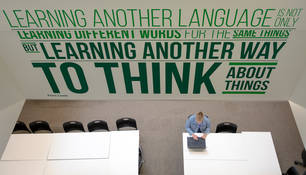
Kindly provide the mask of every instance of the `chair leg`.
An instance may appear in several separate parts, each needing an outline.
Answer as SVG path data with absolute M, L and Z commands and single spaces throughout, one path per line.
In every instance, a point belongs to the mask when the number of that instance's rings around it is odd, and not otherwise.
M 297 165 L 304 167 L 306 167 L 306 164 L 302 162 L 298 161 L 295 161 L 294 164 Z
M 144 162 L 143 157 L 143 151 L 141 146 L 139 146 L 139 168 L 138 166 L 139 169 L 138 174 L 140 174 L 142 166 Z

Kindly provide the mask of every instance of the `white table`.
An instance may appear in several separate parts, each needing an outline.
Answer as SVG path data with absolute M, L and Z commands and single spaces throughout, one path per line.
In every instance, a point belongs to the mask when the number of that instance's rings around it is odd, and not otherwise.
M 3 175 L 42 175 L 46 166 L 47 161 L 24 161 L 21 160 L 17 161 L 0 161 L 0 174 Z
M 12 134 L 10 138 L 3 154 L 1 160 L 46 160 L 47 158 L 51 143 L 53 138 L 53 134 Z
M 81 160 L 68 160 L 48 161 L 47 164 L 46 169 L 44 175 L 106 175 L 110 174 L 109 170 L 108 159 L 85 159 Z
M 139 132 L 137 131 L 112 131 L 111 139 L 110 152 L 110 158 L 109 165 L 110 175 L 138 175 L 138 166 L 139 144 Z
M 196 150 L 198 151 L 188 149 L 187 144 L 187 139 L 188 133 L 184 133 L 183 139 L 183 143 L 184 159 L 187 160 L 203 159 L 210 160 L 245 160 L 247 159 L 245 154 L 243 151 L 242 137 L 244 137 L 240 134 L 230 134 L 232 133 L 224 134 L 220 134 L 212 133 L 207 136 L 206 141 L 206 149 L 204 150 Z
M 250 172 L 249 174 L 252 175 L 257 175 L 259 172 L 263 175 L 282 175 L 281 170 L 279 164 L 277 155 L 275 149 L 271 133 L 269 132 L 243 132 L 245 144 L 249 149 L 248 154 L 251 158 L 249 160 L 250 165 L 256 165 L 251 168 L 253 168 L 253 172 L 258 171 L 258 173 L 254 173 Z M 257 170 L 256 166 L 258 167 L 258 169 Z
M 228 133 L 212 133 L 208 135 L 206 141 L 207 147 L 207 151 L 197 151 L 188 150 L 187 145 L 187 133 L 183 133 L 184 175 L 196 175 L 200 174 L 219 175 L 229 174 L 238 175 L 281 175 L 281 171 L 279 165 L 272 138 L 271 133 L 267 132 L 246 132 L 244 133 L 238 133 L 234 134 Z M 224 153 L 224 156 L 218 152 L 219 149 L 221 153 Z M 228 151 L 231 153 L 226 153 L 223 151 Z M 220 141 L 219 139 L 225 139 Z M 212 146 L 216 146 L 213 149 Z
M 41 134 L 13 134 L 10 138 L 2 157 L 1 160 L 46 160 L 47 158 L 51 160 L 72 159 L 87 159 L 108 158 L 109 154 L 110 136 L 110 132 L 94 132 L 90 133 L 63 133 Z
M 74 133 L 64 134 L 60 133 L 56 134 L 53 134 L 53 139 L 48 156 L 48 160 L 79 159 L 99 159 L 108 158 L 109 156 L 110 136 L 110 132 L 96 132 L 88 133 Z
M 4 155 L 7 159 L 14 151 L 14 149 L 19 150 L 22 155 L 30 155 L 28 152 L 35 153 L 35 149 L 29 150 L 24 149 L 21 151 L 22 146 L 17 146 L 12 143 L 18 143 L 26 142 L 26 146 L 32 144 L 38 146 L 41 141 L 38 137 L 35 142 L 28 143 L 29 141 L 25 138 L 33 138 L 31 136 L 40 137 L 44 140 L 49 136 L 49 149 L 47 149 L 44 158 L 38 161 L 28 160 L 24 161 L 23 157 L 19 156 L 17 161 L 4 161 L 3 158 L 0 162 L 0 174 L 3 175 L 79 175 L 89 174 L 102 175 L 138 175 L 138 159 L 139 137 L 139 131 L 113 131 L 111 132 L 74 133 L 46 134 L 24 134 L 12 135 L 9 142 L 12 144 L 7 145 Z M 108 143 L 108 158 L 93 158 L 94 155 L 90 152 L 82 150 L 81 148 L 86 149 L 97 149 L 98 147 L 86 144 L 90 143 L 94 143 L 93 140 L 97 140 L 96 145 L 102 144 L 101 140 Z M 74 155 L 78 149 L 81 151 L 82 158 L 78 157 L 70 159 L 66 159 L 67 154 L 63 154 L 64 159 L 52 159 L 48 158 L 51 154 L 51 149 L 53 149 L 53 153 L 57 152 L 58 157 L 63 155 L 58 154 L 64 150 L 70 151 L 69 156 Z M 73 151 L 68 150 L 73 144 L 82 141 L 90 141 L 84 145 L 76 145 Z M 79 141 L 75 141 L 75 138 L 80 138 Z M 99 149 L 104 149 L 103 146 Z M 108 142 L 106 141 L 108 137 Z

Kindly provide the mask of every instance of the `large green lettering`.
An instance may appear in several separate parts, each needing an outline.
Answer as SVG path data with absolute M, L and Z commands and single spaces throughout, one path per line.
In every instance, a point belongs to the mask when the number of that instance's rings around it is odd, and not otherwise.
M 85 78 L 84 73 L 82 69 L 79 65 L 75 63 L 68 62 L 66 63 L 61 64 L 60 69 L 61 71 L 67 86 L 69 90 L 75 93 L 80 93 L 78 94 L 86 93 L 88 90 L 88 85 Z M 80 83 L 80 89 L 77 89 L 74 85 L 71 78 L 70 74 L 68 70 L 69 68 L 73 68 L 75 71 Z
M 146 94 L 148 93 L 147 73 L 146 68 L 146 63 L 138 63 L 139 70 L 139 74 L 138 78 L 137 76 L 132 77 L 131 74 L 130 67 L 129 63 L 122 63 L 123 74 L 126 88 L 126 92 L 130 94 L 133 93 L 133 87 L 132 82 L 135 81 L 139 81 L 140 83 L 141 89 L 141 93 Z
M 179 89 L 180 93 L 185 94 L 189 93 L 188 92 L 189 79 L 190 69 L 190 63 L 183 63 L 183 68 L 182 79 L 179 73 L 177 68 L 176 63 L 166 63 L 166 79 L 165 77 L 166 83 L 166 92 L 167 94 L 171 94 L 172 92 L 172 78 L 173 76 Z
M 118 67 L 118 63 L 95 63 L 95 67 L 100 67 L 104 68 L 104 71 L 107 84 L 109 92 L 110 93 L 116 93 L 116 90 L 113 77 L 112 71 L 112 67 Z
M 199 94 L 200 93 L 202 84 L 204 84 L 206 87 L 209 94 L 214 94 L 216 93 L 214 88 L 211 82 L 210 77 L 214 72 L 222 63 L 218 62 L 215 62 L 203 76 L 204 63 L 197 63 L 196 66 L 195 76 L 194 83 L 193 93 L 195 94 Z
M 153 91 L 155 94 L 159 94 L 160 92 L 160 63 L 152 63 L 152 70 L 153 86 Z
M 49 84 L 50 85 L 53 92 L 54 93 L 60 93 L 59 89 L 50 70 L 51 67 L 56 67 L 56 64 L 54 63 L 32 63 L 33 67 L 38 68 L 38 67 L 42 68 L 43 71 L 45 75 L 47 80 L 48 80 Z

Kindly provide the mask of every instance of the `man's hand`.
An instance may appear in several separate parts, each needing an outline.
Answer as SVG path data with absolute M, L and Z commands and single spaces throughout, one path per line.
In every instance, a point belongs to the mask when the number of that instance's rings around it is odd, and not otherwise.
M 192 136 L 194 140 L 198 140 L 198 136 L 194 134 L 192 134 Z
M 208 134 L 204 134 L 200 137 L 203 139 L 206 139 L 207 135 Z

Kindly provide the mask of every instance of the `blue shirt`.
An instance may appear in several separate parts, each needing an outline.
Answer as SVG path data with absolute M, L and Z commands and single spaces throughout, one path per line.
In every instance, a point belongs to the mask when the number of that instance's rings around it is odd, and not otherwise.
M 210 121 L 206 115 L 205 115 L 203 120 L 199 125 L 196 120 L 196 115 L 194 114 L 192 115 L 187 119 L 185 127 L 186 131 L 191 135 L 194 133 L 196 133 L 199 129 L 201 132 L 202 133 L 209 133 L 210 131 Z

